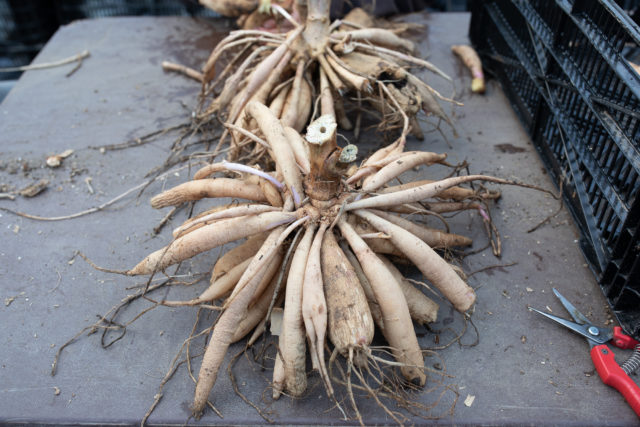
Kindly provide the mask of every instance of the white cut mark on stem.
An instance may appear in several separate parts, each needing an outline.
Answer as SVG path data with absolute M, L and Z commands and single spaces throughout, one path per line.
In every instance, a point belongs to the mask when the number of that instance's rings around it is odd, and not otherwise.
M 222 162 L 226 169 L 235 171 L 244 172 L 256 175 L 265 179 L 270 182 L 280 190 L 283 190 L 284 184 L 267 173 L 259 170 L 255 168 L 238 163 L 228 162 L 224 159 Z

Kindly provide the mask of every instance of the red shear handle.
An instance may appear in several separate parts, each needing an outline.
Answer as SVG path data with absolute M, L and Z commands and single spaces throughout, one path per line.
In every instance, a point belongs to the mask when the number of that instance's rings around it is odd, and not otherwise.
M 600 377 L 604 383 L 617 389 L 624 397 L 636 414 L 640 417 L 640 388 L 635 383 L 621 368 L 614 359 L 614 354 L 605 344 L 596 346 L 591 349 L 591 357 L 593 362 Z
M 615 346 L 622 349 L 633 349 L 636 345 L 640 344 L 640 343 L 631 337 L 627 335 L 622 332 L 622 328 L 618 326 L 613 328 L 614 332 L 614 335 L 612 340 Z

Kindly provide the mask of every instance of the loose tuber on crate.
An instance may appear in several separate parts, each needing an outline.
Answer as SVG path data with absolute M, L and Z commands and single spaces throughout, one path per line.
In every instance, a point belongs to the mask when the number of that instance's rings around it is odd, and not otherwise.
M 471 89 L 473 93 L 485 93 L 485 81 L 481 61 L 476 52 L 471 46 L 465 45 L 453 45 L 451 48 L 452 52 L 458 56 L 469 70 L 472 76 Z

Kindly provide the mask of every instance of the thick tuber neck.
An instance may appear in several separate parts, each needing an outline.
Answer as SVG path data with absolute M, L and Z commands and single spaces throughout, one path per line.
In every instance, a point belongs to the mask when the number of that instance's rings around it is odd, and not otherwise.
M 304 38 L 309 46 L 311 55 L 313 57 L 323 54 L 328 39 L 330 20 L 330 10 L 331 0 L 307 0 L 307 15 L 304 33 Z

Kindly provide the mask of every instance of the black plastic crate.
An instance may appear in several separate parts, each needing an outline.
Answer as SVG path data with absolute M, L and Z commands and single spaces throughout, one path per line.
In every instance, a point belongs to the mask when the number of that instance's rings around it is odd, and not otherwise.
M 628 62 L 640 60 L 640 30 L 635 22 L 640 1 L 583 0 L 486 0 L 473 2 L 470 38 L 479 53 L 488 72 L 498 79 L 556 183 L 562 186 L 566 201 L 582 233 L 581 246 L 612 308 L 621 323 L 629 333 L 640 336 L 640 163 L 640 77 Z
M 129 0 L 56 0 L 60 22 L 65 24 L 78 19 L 96 18 L 116 16 L 190 16 L 219 17 L 220 15 L 198 4 L 197 0 L 137 0 L 133 1 Z
M 138 16 L 142 15 L 159 16 L 182 16 L 219 17 L 220 15 L 198 4 L 197 0 L 0 0 L 0 68 L 13 68 L 29 64 L 60 25 L 69 23 L 74 20 L 116 16 Z M 20 76 L 21 72 L 0 72 L 0 80 L 15 80 Z
M 57 28 L 57 22 L 55 9 L 53 1 L 15 0 L 0 0 L 0 68 L 18 67 L 29 64 Z M 20 73 L 4 73 L 0 73 L 0 79 L 16 79 Z

